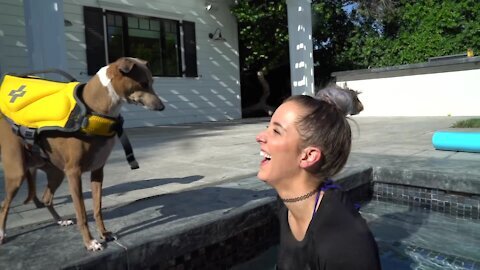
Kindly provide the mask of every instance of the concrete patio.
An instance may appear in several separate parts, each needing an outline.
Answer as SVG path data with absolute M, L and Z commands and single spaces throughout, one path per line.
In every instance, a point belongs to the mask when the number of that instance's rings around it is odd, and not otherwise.
M 97 259 L 120 262 L 128 259 L 123 252 L 128 249 L 134 250 L 146 242 L 167 239 L 173 243 L 172 237 L 193 227 L 208 224 L 213 220 L 223 220 L 275 200 L 275 192 L 254 177 L 260 161 L 259 148 L 254 136 L 266 127 L 268 118 L 239 120 L 228 122 L 127 129 L 140 169 L 131 171 L 125 160 L 122 149 L 117 145 L 106 166 L 103 202 L 106 226 L 119 234 L 119 240 L 107 244 L 107 249 L 98 253 L 89 253 L 84 249 L 76 226 L 59 228 L 50 221 L 50 215 L 46 209 L 36 209 L 33 204 L 22 205 L 26 195 L 26 184 L 17 195 L 9 215 L 7 227 L 7 242 L 0 247 L 0 269 L 41 269 L 74 268 L 80 265 L 93 265 Z M 353 144 L 352 152 L 346 168 L 341 175 L 348 175 L 370 167 L 377 168 L 375 177 L 383 177 L 386 182 L 399 180 L 409 184 L 480 194 L 480 154 L 460 152 L 438 151 L 432 147 L 431 140 L 434 131 L 448 129 L 453 123 L 467 117 L 354 117 L 352 122 Z M 54 202 L 59 213 L 68 217 L 74 217 L 74 212 L 66 181 L 56 193 Z M 218 228 L 209 230 L 214 236 L 209 241 L 230 235 L 229 228 Z M 91 198 L 88 182 L 85 178 L 84 189 L 87 210 L 91 210 Z M 44 176 L 40 175 L 37 183 L 39 197 L 45 184 Z M 4 195 L 4 184 L 0 183 L 0 200 Z M 246 224 L 255 220 L 246 218 L 239 221 Z M 90 222 L 91 231 L 95 235 L 94 222 Z M 139 250 L 137 256 L 148 256 Z M 187 244 L 188 239 L 176 239 Z M 112 264 L 108 269 L 114 269 L 118 265 Z

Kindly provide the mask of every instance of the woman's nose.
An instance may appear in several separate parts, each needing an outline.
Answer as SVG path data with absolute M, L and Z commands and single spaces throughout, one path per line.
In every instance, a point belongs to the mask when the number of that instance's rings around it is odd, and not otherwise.
M 265 137 L 264 132 L 265 131 L 261 132 L 256 136 L 256 142 L 259 143 L 265 143 Z

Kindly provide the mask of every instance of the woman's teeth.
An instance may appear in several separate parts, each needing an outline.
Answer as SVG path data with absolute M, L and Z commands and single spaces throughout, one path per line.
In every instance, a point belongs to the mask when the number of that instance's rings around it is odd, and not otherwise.
M 271 156 L 265 152 L 264 151 L 260 151 L 260 155 L 267 159 L 268 160 L 272 159 L 271 158 Z

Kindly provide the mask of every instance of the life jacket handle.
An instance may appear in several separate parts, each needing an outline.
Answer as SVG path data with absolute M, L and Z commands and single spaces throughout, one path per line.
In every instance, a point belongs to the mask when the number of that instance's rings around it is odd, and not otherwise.
M 78 80 L 70 74 L 65 71 L 55 68 L 51 68 L 53 69 L 49 69 L 36 71 L 26 72 L 28 73 L 16 74 L 15 76 L 27 78 L 26 77 L 33 75 L 41 74 L 54 73 L 61 75 L 71 82 L 77 82 Z

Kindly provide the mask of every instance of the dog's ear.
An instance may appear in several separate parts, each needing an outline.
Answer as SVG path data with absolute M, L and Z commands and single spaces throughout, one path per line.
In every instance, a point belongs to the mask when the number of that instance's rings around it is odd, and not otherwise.
M 120 61 L 118 68 L 119 68 L 120 72 L 124 73 L 125 74 L 130 72 L 134 66 L 135 64 L 135 62 L 128 58 L 122 58 Z

